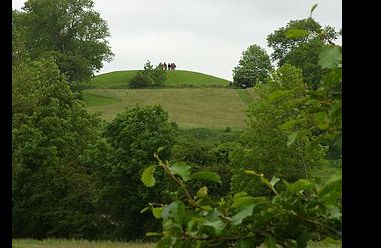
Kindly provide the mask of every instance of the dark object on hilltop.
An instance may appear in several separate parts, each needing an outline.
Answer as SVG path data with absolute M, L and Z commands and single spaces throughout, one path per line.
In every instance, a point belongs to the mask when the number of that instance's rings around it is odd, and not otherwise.
M 163 68 L 161 69 L 168 70 L 166 69 L 171 70 L 175 70 L 176 68 L 176 64 L 174 63 L 167 63 L 169 64 L 164 63 L 163 66 Z M 160 62 L 159 66 L 161 64 Z

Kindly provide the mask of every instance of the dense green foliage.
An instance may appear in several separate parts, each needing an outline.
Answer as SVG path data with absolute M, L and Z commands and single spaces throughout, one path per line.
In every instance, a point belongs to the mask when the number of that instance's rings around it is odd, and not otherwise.
M 319 142 L 315 141 L 313 127 L 312 116 L 308 116 L 308 108 L 305 104 L 307 93 L 307 89 L 302 78 L 301 70 L 295 67 L 286 64 L 273 73 L 272 78 L 267 84 L 256 86 L 259 98 L 251 104 L 248 116 L 248 127 L 241 138 L 241 146 L 234 150 L 231 156 L 232 162 L 232 166 L 235 171 L 232 181 L 232 188 L 233 192 L 245 191 L 254 195 L 260 195 L 266 193 L 264 185 L 256 178 L 245 176 L 244 169 L 251 169 L 264 173 L 266 177 L 271 178 L 272 176 L 281 177 L 288 181 L 295 181 L 300 178 L 308 178 L 310 174 L 310 170 L 324 163 L 325 153 L 325 149 Z M 300 120 L 297 128 L 305 137 L 292 145 L 286 145 L 290 143 L 289 135 L 293 132 L 288 129 L 289 125 L 294 125 L 295 117 L 301 113 L 305 113 L 304 119 Z
M 335 45 L 323 50 L 319 55 L 319 66 L 328 69 L 328 73 L 318 90 L 309 92 L 303 82 L 301 70 L 286 64 L 279 68 L 272 76 L 267 85 L 259 85 L 260 98 L 252 104 L 249 115 L 249 127 L 242 137 L 241 143 L 243 147 L 229 152 L 233 167 L 232 192 L 221 198 L 208 194 L 208 187 L 201 185 L 198 191 L 193 194 L 188 190 L 188 181 L 206 180 L 221 184 L 221 178 L 217 173 L 209 171 L 191 172 L 191 166 L 184 163 L 180 164 L 164 163 L 159 157 L 162 147 L 155 154 L 159 164 L 150 166 L 143 172 L 141 180 L 147 187 L 154 187 L 156 183 L 153 171 L 160 169 L 177 184 L 178 188 L 171 203 L 160 206 L 151 205 L 144 210 L 151 209 L 154 217 L 162 220 L 162 232 L 148 233 L 146 235 L 162 237 L 156 247 L 256 247 L 263 244 L 267 247 L 306 247 L 309 240 L 318 240 L 325 237 L 341 239 L 341 175 L 333 176 L 321 185 L 308 174 L 311 167 L 320 165 L 330 157 L 324 152 L 334 146 L 337 153 L 336 158 L 341 166 L 341 148 L 334 145 L 341 142 L 341 49 Z M 291 183 L 275 176 L 277 172 L 291 179 Z M 260 184 L 266 186 L 267 192 L 260 190 Z M 244 180 L 244 174 L 255 179 Z M 271 181 L 267 179 L 270 175 Z
M 239 62 L 239 65 L 234 68 L 233 73 L 233 84 L 238 87 L 242 87 L 244 88 L 248 87 L 252 87 L 258 83 L 265 81 L 269 74 L 272 69 L 272 64 L 271 66 L 270 58 L 267 54 L 265 50 L 257 45 L 252 45 L 247 48 L 247 50 L 242 53 L 242 56 Z
M 41 61 L 23 62 L 13 67 L 12 80 L 12 203 L 13 208 L 12 215 L 13 224 L 12 229 L 13 237 L 26 237 L 43 238 L 48 236 L 59 237 L 66 237 L 91 238 L 94 227 L 93 223 L 97 217 L 93 215 L 92 197 L 94 193 L 89 168 L 81 165 L 80 156 L 90 143 L 94 142 L 98 138 L 100 119 L 86 112 L 84 104 L 74 98 L 67 83 L 52 60 L 41 60 Z
M 280 66 L 287 63 L 302 69 L 304 80 L 310 88 L 317 89 L 322 76 L 328 71 L 318 65 L 319 55 L 323 48 L 329 44 L 333 44 L 333 42 L 338 36 L 335 30 L 329 26 L 323 27 L 311 17 L 306 19 L 290 21 L 286 26 L 274 31 L 274 32 L 267 37 L 268 46 L 274 50 L 271 56 L 274 61 Z
M 162 153 L 164 158 L 168 158 L 173 144 L 176 131 L 176 127 L 175 123 L 169 121 L 167 113 L 159 106 L 152 106 L 142 107 L 136 106 L 121 113 L 111 122 L 105 127 L 104 136 L 105 140 L 101 140 L 90 150 L 84 158 L 86 164 L 93 165 L 98 180 L 97 193 L 98 191 L 97 204 L 101 215 L 107 217 L 109 225 L 104 237 L 115 239 L 134 239 L 141 238 L 145 230 L 156 223 L 147 220 L 148 216 L 139 214 L 140 210 L 148 203 L 148 199 L 160 201 L 162 199 L 160 190 L 146 190 L 139 182 L 141 172 L 146 164 L 154 163 L 153 153 L 157 147 L 166 147 L 166 152 Z
M 59 69 L 66 77 L 69 82 L 88 80 L 92 76 L 94 71 L 99 71 L 102 67 L 102 62 L 111 60 L 113 55 L 106 39 L 109 37 L 107 24 L 94 9 L 94 4 L 92 0 L 67 0 L 63 1 L 55 0 L 51 1 L 43 0 L 29 0 L 24 3 L 23 11 L 13 10 L 13 20 L 12 25 L 14 29 L 13 34 L 17 33 L 18 36 L 17 43 L 21 43 L 32 59 L 37 59 L 43 57 L 53 57 Z M 19 55 L 14 54 L 14 57 Z
M 218 199 L 208 193 L 208 189 L 205 185 L 199 189 L 195 195 L 188 192 L 187 181 L 208 181 L 221 184 L 219 175 L 213 172 L 201 171 L 194 173 L 190 171 L 191 167 L 185 164 L 172 164 L 168 162 L 164 163 L 158 157 L 159 150 L 155 155 L 159 163 L 146 168 L 142 175 L 141 180 L 148 188 L 156 185 L 154 174 L 155 169 L 161 169 L 179 187 L 170 204 L 146 207 L 143 211 L 151 210 L 154 217 L 162 220 L 162 232 L 148 232 L 148 236 L 160 236 L 161 238 L 156 247 L 231 247 L 256 247 L 264 243 L 267 247 L 276 248 L 278 243 L 284 247 L 305 247 L 310 239 L 326 237 L 341 238 L 341 178 L 334 178 L 324 185 L 318 185 L 310 181 L 303 179 L 291 184 L 283 180 L 284 190 L 278 192 L 274 186 L 279 182 L 279 178 L 273 177 L 271 181 L 251 170 L 246 170 L 247 174 L 259 178 L 275 195 L 270 197 L 252 196 L 245 192 L 241 192 Z
M 134 77 L 129 81 L 129 87 L 132 88 L 143 88 L 160 87 L 164 86 L 164 84 L 166 80 L 166 71 L 161 68 L 162 67 L 156 66 L 154 69 L 150 61 L 146 61 L 148 62 L 144 65 L 144 70 L 142 71 L 138 71 Z
M 196 129 L 184 130 L 179 130 L 179 134 L 176 138 L 176 142 L 172 149 L 172 153 L 170 160 L 174 162 L 185 162 L 190 165 L 191 165 L 194 170 L 203 170 L 207 169 L 217 173 L 221 176 L 222 185 L 207 183 L 206 184 L 209 190 L 209 193 L 215 196 L 223 196 L 230 192 L 230 182 L 232 175 L 230 164 L 229 154 L 236 145 L 235 143 L 238 139 L 241 131 L 229 131 L 229 129 L 221 130 L 216 130 L 201 128 Z M 195 192 L 199 189 L 200 184 L 196 182 L 191 185 L 189 189 L 191 192 Z
M 103 89 L 103 94 L 71 93 L 71 83 L 86 79 L 112 56 L 106 40 L 108 35 L 107 25 L 93 9 L 93 0 L 29 0 L 25 4 L 23 12 L 13 11 L 12 89 L 12 234 L 14 238 L 59 238 L 132 240 L 144 238 L 144 233 L 155 230 L 160 232 L 147 235 L 161 237 L 156 247 L 255 247 L 263 243 L 268 247 L 305 247 L 309 240 L 320 240 L 326 237 L 341 239 L 341 175 L 330 177 L 325 176 L 341 169 L 341 100 L 342 94 L 341 47 L 331 44 L 337 33 L 330 27 L 322 28 L 312 19 L 291 22 L 268 37 L 269 44 L 274 48 L 273 59 L 278 60 L 279 69 L 272 70 L 269 58 L 261 47 L 252 46 L 244 53 L 239 65 L 234 69 L 236 85 L 254 86 L 251 90 L 219 89 L 171 89 L 117 90 Z M 206 75 L 182 71 L 163 71 L 152 66 L 148 60 L 143 71 L 105 74 L 94 79 L 94 86 L 108 88 L 124 85 L 133 87 L 200 86 L 226 85 L 227 81 Z M 109 122 L 102 121 L 98 116 L 87 112 L 85 103 L 81 101 L 82 95 L 96 107 L 119 106 Z M 191 126 L 217 127 L 222 129 L 178 129 L 177 124 L 171 120 L 173 115 Z M 244 126 L 232 121 L 232 117 L 243 117 L 243 110 L 248 104 L 247 129 L 238 131 L 233 128 Z M 128 95 L 130 103 L 136 100 L 142 105 L 125 105 L 119 95 Z M 154 92 L 160 94 L 162 107 L 154 104 Z M 106 112 L 112 116 L 111 107 Z

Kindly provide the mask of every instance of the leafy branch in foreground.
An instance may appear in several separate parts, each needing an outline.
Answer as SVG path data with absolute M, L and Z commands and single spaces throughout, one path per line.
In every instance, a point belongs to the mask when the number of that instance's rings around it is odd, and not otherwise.
M 205 171 L 192 174 L 190 166 L 184 163 L 171 164 L 160 160 L 159 151 L 154 155 L 158 161 L 158 165 L 147 167 L 143 173 L 141 180 L 148 187 L 153 187 L 157 183 L 154 179 L 154 169 L 159 168 L 178 185 L 178 193 L 182 192 L 185 196 L 184 200 L 176 199 L 169 204 L 161 205 L 153 204 L 141 211 L 151 210 L 155 218 L 162 219 L 162 233 L 147 233 L 148 236 L 161 236 L 157 247 L 254 247 L 264 243 L 267 247 L 274 247 L 278 244 L 284 247 L 305 247 L 308 241 L 329 237 L 337 239 L 341 238 L 341 177 L 335 177 L 322 186 L 305 179 L 301 179 L 292 184 L 274 177 L 269 181 L 263 175 L 249 169 L 244 173 L 257 177 L 274 192 L 274 196 L 266 197 L 257 197 L 241 192 L 218 199 L 214 199 L 209 194 L 206 186 L 201 187 L 194 196 L 189 192 L 186 182 L 194 180 L 207 180 L 218 183 L 219 176 L 213 172 Z M 282 190 L 278 192 L 275 186 L 281 182 Z

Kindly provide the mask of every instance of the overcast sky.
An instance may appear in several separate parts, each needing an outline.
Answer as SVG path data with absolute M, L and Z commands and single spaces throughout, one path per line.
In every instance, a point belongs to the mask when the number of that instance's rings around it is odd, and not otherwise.
M 316 2 L 318 6 L 313 13 L 313 18 L 323 26 L 328 25 L 335 27 L 338 31 L 342 26 L 342 0 L 94 0 L 95 8 L 108 23 L 111 35 L 109 42 L 115 57 L 113 61 L 109 63 L 105 62 L 101 73 L 119 70 L 141 69 L 148 59 L 155 65 L 161 62 L 175 62 L 178 70 L 188 70 L 201 72 L 232 80 L 232 69 L 237 65 L 243 51 L 251 44 L 256 44 L 266 49 L 270 55 L 271 51 L 267 46 L 266 37 L 275 30 L 286 25 L 291 20 L 302 19 L 308 17 L 311 8 Z M 20 9 L 24 4 L 25 0 L 12 0 L 13 8 Z

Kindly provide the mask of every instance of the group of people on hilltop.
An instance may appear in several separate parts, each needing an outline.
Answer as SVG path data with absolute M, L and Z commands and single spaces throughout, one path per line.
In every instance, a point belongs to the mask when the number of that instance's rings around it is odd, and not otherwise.
M 163 63 L 160 62 L 159 65 L 160 68 L 164 70 L 175 70 L 176 68 L 176 64 L 174 63 L 170 63 L 166 64 L 165 62 Z

